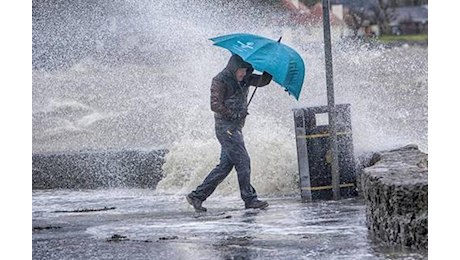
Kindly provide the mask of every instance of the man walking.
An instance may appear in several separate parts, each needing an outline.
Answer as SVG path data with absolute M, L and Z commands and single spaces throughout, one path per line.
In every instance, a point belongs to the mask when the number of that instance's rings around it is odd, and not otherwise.
M 262 209 L 268 206 L 268 202 L 258 200 L 256 192 L 254 188 L 250 183 L 250 160 L 249 155 L 245 147 L 242 131 L 247 114 L 247 98 L 250 85 L 261 87 L 270 83 L 272 76 L 267 73 L 260 75 L 252 74 L 254 68 L 239 56 L 234 53 L 231 57 L 225 69 L 213 78 L 211 88 L 211 109 L 215 114 L 215 129 L 217 138 L 221 145 L 221 150 L 220 163 L 210 172 L 201 185 L 199 185 L 196 189 L 186 196 L 187 200 L 194 208 L 198 212 L 208 210 L 202 204 L 215 190 L 220 183 L 225 179 L 235 166 L 237 173 L 241 197 L 245 204 L 245 208 L 257 208 Z

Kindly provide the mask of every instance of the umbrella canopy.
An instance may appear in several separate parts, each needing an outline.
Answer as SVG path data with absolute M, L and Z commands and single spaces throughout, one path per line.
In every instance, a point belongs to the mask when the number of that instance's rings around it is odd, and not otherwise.
M 251 64 L 256 70 L 269 73 L 273 76 L 273 80 L 286 89 L 286 91 L 292 95 L 298 100 L 303 85 L 305 70 L 305 66 L 303 61 L 299 54 L 292 48 L 280 42 L 281 38 L 277 41 L 272 40 L 264 37 L 250 34 L 232 34 L 211 38 L 215 45 L 226 49 L 235 54 L 239 55 L 242 59 Z

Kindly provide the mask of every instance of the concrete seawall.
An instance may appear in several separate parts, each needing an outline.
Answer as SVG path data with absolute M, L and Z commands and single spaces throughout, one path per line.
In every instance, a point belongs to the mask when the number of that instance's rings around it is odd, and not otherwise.
M 157 184 L 162 178 L 162 167 L 167 150 L 139 151 L 135 150 L 129 151 L 90 151 L 32 154 L 32 189 L 57 189 L 61 188 L 80 189 L 91 189 L 96 188 L 119 187 L 155 188 Z
M 361 175 L 361 185 L 363 198 L 366 204 L 366 215 L 367 225 L 371 232 L 373 237 L 389 245 L 400 245 L 413 248 L 428 248 L 428 155 L 420 151 L 416 145 L 410 145 L 399 149 L 375 153 L 371 159 L 370 166 L 364 169 Z

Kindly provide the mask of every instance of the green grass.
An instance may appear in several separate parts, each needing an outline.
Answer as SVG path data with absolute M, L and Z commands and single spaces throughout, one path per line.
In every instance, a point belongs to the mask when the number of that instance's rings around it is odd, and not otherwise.
M 415 35 L 402 35 L 398 36 L 394 35 L 385 35 L 378 37 L 378 39 L 385 42 L 394 41 L 424 41 L 428 39 L 428 34 L 419 34 Z

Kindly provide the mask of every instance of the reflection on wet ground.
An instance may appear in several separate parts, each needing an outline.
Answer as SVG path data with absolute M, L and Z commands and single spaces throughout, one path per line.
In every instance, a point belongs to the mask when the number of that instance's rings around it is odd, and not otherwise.
M 192 207 L 188 205 L 182 195 L 160 195 L 151 190 L 131 189 L 113 189 L 109 190 L 87 190 L 81 191 L 61 190 L 33 191 L 33 259 L 242 259 L 427 259 L 427 252 L 384 246 L 371 239 L 365 224 L 365 207 L 360 199 L 348 199 L 337 202 L 330 201 L 302 203 L 298 197 L 266 198 L 270 203 L 270 207 L 265 210 L 246 210 L 237 195 L 230 195 L 226 197 L 211 197 L 204 204 L 209 210 L 205 213 L 195 213 Z

